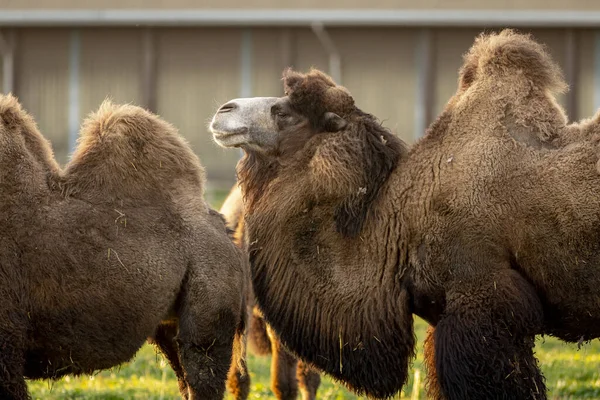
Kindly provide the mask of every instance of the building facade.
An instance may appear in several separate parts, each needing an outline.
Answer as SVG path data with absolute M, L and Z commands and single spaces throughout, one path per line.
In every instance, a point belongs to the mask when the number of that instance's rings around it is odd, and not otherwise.
M 563 70 L 572 90 L 560 99 L 572 119 L 591 116 L 600 105 L 600 7 L 596 1 L 516 0 L 493 1 L 423 0 L 417 3 L 405 0 L 349 0 L 305 1 L 301 7 L 290 1 L 259 0 L 252 2 L 207 0 L 200 2 L 189 0 L 89 0 L 0 0 L 0 78 L 2 92 L 13 91 L 36 119 L 42 131 L 52 142 L 59 162 L 66 163 L 82 119 L 108 97 L 117 102 L 130 102 L 148 107 L 177 126 L 193 147 L 206 167 L 211 185 L 225 187 L 234 181 L 234 167 L 240 153 L 219 148 L 213 143 L 207 126 L 214 111 L 226 100 L 237 97 L 282 95 L 281 72 L 288 65 L 304 71 L 313 66 L 328 72 L 352 92 L 359 107 L 378 116 L 387 127 L 409 143 L 419 137 L 456 89 L 457 72 L 464 53 L 481 31 L 511 26 L 530 33 L 546 45 Z

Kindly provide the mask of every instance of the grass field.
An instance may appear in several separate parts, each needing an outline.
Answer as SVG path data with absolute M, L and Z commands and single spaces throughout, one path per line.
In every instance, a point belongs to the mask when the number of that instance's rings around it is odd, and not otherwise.
M 54 400 L 65 399 L 108 400 L 133 399 L 179 399 L 174 373 L 159 354 L 150 345 L 145 345 L 131 362 L 93 376 L 75 378 L 67 377 L 55 382 L 43 381 L 33 381 L 28 384 L 33 398 Z M 565 344 L 555 339 L 547 337 L 537 339 L 536 353 L 545 375 L 550 399 L 600 399 L 600 341 L 596 340 L 582 346 L 579 351 L 576 344 Z M 269 387 L 269 378 L 270 359 L 266 357 L 257 357 L 249 354 L 249 366 L 252 383 L 251 399 L 274 399 Z M 418 342 L 418 350 L 410 380 L 402 393 L 402 397 L 425 399 L 423 384 L 422 353 L 422 342 L 425 335 L 426 323 L 416 318 L 415 325 Z M 360 399 L 327 378 L 323 378 L 317 398 L 325 400 Z M 226 192 L 211 193 L 209 199 L 216 206 L 220 205 Z M 414 379 L 418 380 L 418 390 L 413 393 Z

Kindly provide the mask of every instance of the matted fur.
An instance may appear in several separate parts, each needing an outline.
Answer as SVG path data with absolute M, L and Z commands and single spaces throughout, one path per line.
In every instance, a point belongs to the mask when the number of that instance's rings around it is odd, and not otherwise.
M 238 167 L 240 183 L 247 200 L 245 204 L 255 293 L 260 307 L 284 344 L 303 360 L 343 381 L 355 391 L 378 397 L 391 396 L 401 388 L 407 377 L 408 361 L 413 355 L 414 339 L 407 292 L 389 276 L 395 269 L 364 268 L 364 277 L 349 285 L 346 294 L 336 293 L 329 270 L 341 251 L 354 271 L 361 263 L 371 264 L 370 257 L 365 258 L 359 251 L 377 245 L 371 238 L 363 244 L 363 238 L 370 235 L 372 227 L 365 227 L 365 221 L 379 218 L 378 214 L 368 212 L 380 199 L 382 186 L 406 151 L 405 145 L 387 130 L 372 116 L 356 108 L 347 92 L 331 86 L 331 80 L 318 70 L 305 75 L 287 71 L 283 78 L 292 107 L 308 119 L 311 129 L 299 136 L 284 136 L 280 145 L 281 153 L 275 160 L 254 152 L 247 154 Z M 328 99 L 333 99 L 336 111 L 348 121 L 347 128 L 340 132 L 328 133 L 319 112 L 326 109 Z M 304 281 L 306 268 L 316 272 L 323 268 L 323 273 L 313 282 Z M 385 250 L 391 267 L 399 256 L 399 247 Z M 361 291 L 360 304 L 348 299 L 353 291 Z M 381 279 L 382 274 L 390 279 L 384 279 L 384 285 L 370 285 L 370 281 Z M 331 240 L 340 243 L 331 247 Z M 377 241 L 386 239 L 378 235 Z
M 177 376 L 182 396 L 190 398 L 222 399 L 230 362 L 240 358 L 243 349 L 234 346 L 234 336 L 245 330 L 243 290 L 247 280 L 247 262 L 228 236 L 223 218 L 208 207 L 202 196 L 204 173 L 199 161 L 172 126 L 140 108 L 106 103 L 86 121 L 72 161 L 62 172 L 53 158 L 50 146 L 37 129 L 33 120 L 12 96 L 0 96 L 0 279 L 0 397 L 21 400 L 29 398 L 24 377 L 35 379 L 55 379 L 65 375 L 89 374 L 130 360 L 149 337 L 165 354 Z
M 249 283 L 248 304 L 249 323 L 246 330 L 252 350 L 259 355 L 271 355 L 271 388 L 277 399 L 296 399 L 300 388 L 303 400 L 311 400 L 316 399 L 316 395 L 320 382 L 320 375 L 312 368 L 295 358 L 280 344 L 278 339 L 268 327 L 261 312 L 255 304 L 251 283 Z M 244 211 L 243 198 L 240 186 L 236 183 L 230 191 L 220 210 L 227 222 L 228 229 L 233 230 L 234 242 L 246 252 L 247 246 L 244 219 L 243 215 Z M 233 364 L 228 379 L 228 389 L 234 396 L 236 400 L 242 400 L 247 398 L 250 390 L 250 376 L 243 376 L 248 372 Z
M 370 142 L 355 132 L 361 116 L 345 115 L 349 127 L 337 133 L 320 130 L 314 106 L 296 110 L 312 121 L 292 138 L 282 137 L 281 154 L 257 156 L 251 147 L 244 148 L 250 153 L 238 166 L 244 193 L 256 199 L 245 212 L 255 293 L 267 320 L 290 349 L 356 391 L 375 397 L 391 396 L 402 387 L 414 345 L 411 314 L 419 315 L 435 327 L 427 358 L 431 397 L 461 400 L 507 398 L 546 399 L 546 390 L 533 350 L 535 335 L 545 333 L 570 341 L 600 338 L 600 227 L 599 116 L 569 126 L 553 95 L 563 87 L 557 67 L 544 50 L 527 36 L 507 31 L 480 37 L 466 57 L 457 92 L 428 132 L 407 152 L 398 152 L 389 175 L 382 180 L 357 237 L 338 231 L 335 216 L 340 203 L 363 182 L 365 159 L 387 159 L 386 153 L 370 151 Z M 325 98 L 331 82 L 311 74 L 295 75 L 287 91 L 309 86 L 316 97 L 310 101 L 329 112 Z M 386 136 L 384 142 L 403 149 L 397 138 Z

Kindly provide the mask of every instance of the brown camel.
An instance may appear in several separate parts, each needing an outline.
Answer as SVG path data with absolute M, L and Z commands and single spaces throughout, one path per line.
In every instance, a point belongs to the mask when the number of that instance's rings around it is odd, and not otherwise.
M 234 336 L 240 337 L 245 329 L 243 316 L 247 261 L 228 236 L 223 217 L 209 208 L 203 199 L 204 171 L 198 159 L 173 127 L 157 117 L 137 107 L 105 103 L 84 122 L 76 151 L 63 172 L 56 163 L 49 143 L 42 136 L 33 121 L 13 96 L 0 96 L 0 279 L 0 399 L 29 399 L 24 377 L 32 379 L 55 379 L 65 375 L 87 374 L 118 365 L 131 359 L 149 336 L 164 353 L 177 375 L 182 396 L 187 399 L 222 399 L 232 356 L 239 361 L 239 345 L 234 345 Z
M 414 346 L 412 313 L 435 325 L 435 332 L 429 340 L 430 392 L 431 397 L 451 399 L 546 399 L 545 384 L 533 352 L 535 334 L 550 334 L 570 342 L 600 337 L 600 177 L 599 166 L 600 115 L 570 127 L 554 96 L 565 87 L 560 72 L 543 48 L 527 36 L 508 31 L 480 37 L 467 55 L 460 74 L 458 91 L 423 137 L 410 150 L 372 116 L 359 109 L 348 91 L 317 70 L 304 74 L 289 70 L 284 73 L 285 97 L 238 99 L 223 105 L 210 123 L 216 142 L 225 147 L 241 147 L 246 153 L 238 165 L 238 175 L 245 198 L 245 215 L 254 290 L 260 308 L 285 345 L 297 355 L 361 393 L 378 398 L 394 395 L 404 385 Z
M 320 383 L 320 374 L 301 360 L 294 357 L 281 343 L 274 332 L 265 322 L 261 312 L 255 304 L 251 289 L 251 283 L 249 283 L 248 308 L 250 322 L 247 326 L 252 347 L 255 353 L 262 355 L 271 354 L 271 389 L 277 398 L 281 400 L 291 400 L 297 398 L 299 389 L 303 400 L 314 400 Z M 246 249 L 245 232 L 243 221 L 243 199 L 240 186 L 236 184 L 232 188 L 219 211 L 227 221 L 228 228 L 234 232 L 234 242 L 240 247 Z M 240 371 L 235 363 L 232 368 L 228 382 L 228 388 L 237 400 L 243 400 L 247 398 L 250 390 L 250 380 L 247 371 Z

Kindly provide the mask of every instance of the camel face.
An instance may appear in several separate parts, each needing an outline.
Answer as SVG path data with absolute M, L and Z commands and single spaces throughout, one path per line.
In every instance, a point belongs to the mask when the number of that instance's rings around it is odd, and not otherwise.
M 285 100 L 275 97 L 238 98 L 230 101 L 220 107 L 214 116 L 210 125 L 210 129 L 216 142 L 223 147 L 239 147 L 251 149 L 258 151 L 268 151 L 276 148 L 279 129 L 281 120 L 286 116 L 292 114 L 291 110 L 286 110 Z
M 249 152 L 254 152 L 266 154 L 280 154 L 290 149 L 291 142 L 294 149 L 301 148 L 308 138 L 317 133 L 324 132 L 336 132 L 346 127 L 346 121 L 333 112 L 325 112 L 320 117 L 317 124 L 309 122 L 309 117 L 297 111 L 292 105 L 288 96 L 279 98 L 271 97 L 241 98 L 232 100 L 221 106 L 214 116 L 210 125 L 214 140 L 223 147 L 240 147 Z

